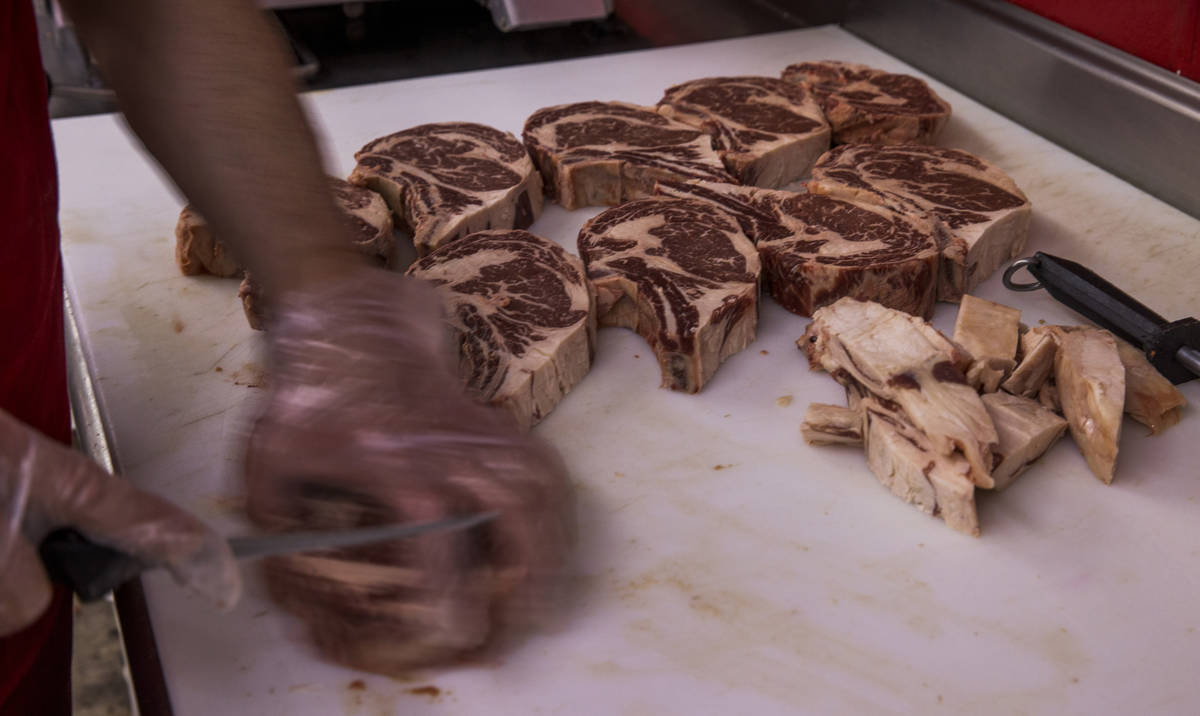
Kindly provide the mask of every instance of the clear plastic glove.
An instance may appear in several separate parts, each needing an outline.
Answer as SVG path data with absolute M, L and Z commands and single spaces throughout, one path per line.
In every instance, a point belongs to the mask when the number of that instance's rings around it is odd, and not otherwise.
M 178 581 L 225 607 L 233 606 L 240 593 L 239 571 L 225 541 L 190 514 L 155 496 L 137 489 L 126 480 L 111 475 L 80 454 L 47 438 L 0 410 L 0 637 L 13 633 L 35 621 L 50 603 L 51 589 L 36 548 L 48 533 L 63 527 L 73 527 L 95 542 L 118 549 L 149 564 L 167 568 Z
M 274 558 L 264 565 L 273 598 L 305 619 L 319 648 L 330 658 L 361 669 L 389 673 L 457 658 L 492 644 L 499 635 L 542 620 L 554 604 L 571 531 L 571 506 L 565 471 L 553 453 L 516 431 L 507 415 L 469 400 L 456 377 L 435 290 L 413 279 L 371 269 L 355 280 L 329 284 L 321 293 L 293 294 L 272 305 L 268 330 L 271 370 L 269 402 L 251 432 L 247 458 L 248 513 L 265 530 L 328 529 L 400 522 L 422 522 L 492 510 L 500 516 L 475 530 L 433 534 L 360 548 Z

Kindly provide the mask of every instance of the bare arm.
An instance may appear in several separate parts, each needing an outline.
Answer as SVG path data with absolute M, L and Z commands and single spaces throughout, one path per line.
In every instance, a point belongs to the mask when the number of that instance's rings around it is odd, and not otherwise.
M 114 90 L 130 126 L 187 197 L 271 295 L 299 289 L 326 277 L 352 272 L 364 264 L 347 241 L 325 179 L 314 137 L 295 95 L 283 41 L 258 8 L 246 0 L 62 0 L 65 7 Z
M 192 202 L 271 294 L 274 322 L 267 334 L 272 380 L 264 409 L 248 436 L 245 473 L 249 516 L 264 529 L 350 527 L 365 514 L 384 523 L 479 512 L 500 512 L 478 544 L 466 532 L 431 535 L 388 552 L 388 599 L 361 599 L 380 584 L 360 582 L 361 569 L 335 559 L 315 564 L 300 557 L 283 559 L 267 573 L 276 599 L 307 621 L 315 641 L 329 657 L 353 666 L 388 673 L 458 657 L 499 638 L 507 628 L 535 624 L 555 602 L 556 586 L 568 551 L 572 510 L 566 474 L 559 459 L 527 435 L 518 434 L 507 417 L 468 398 L 454 375 L 435 290 L 415 279 L 369 268 L 347 242 L 320 167 L 314 141 L 293 93 L 279 36 L 247 0 L 63 0 L 120 99 L 130 125 Z M 343 504 L 335 509 L 312 509 L 324 499 Z

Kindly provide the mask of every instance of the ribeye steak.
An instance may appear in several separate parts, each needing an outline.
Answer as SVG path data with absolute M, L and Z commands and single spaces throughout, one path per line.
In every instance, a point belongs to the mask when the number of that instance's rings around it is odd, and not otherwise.
M 508 409 L 521 429 L 527 430 L 545 416 L 590 369 L 594 348 L 596 321 L 594 294 L 581 261 L 554 243 L 523 230 L 491 230 L 476 233 L 442 246 L 410 266 L 408 274 L 437 285 L 445 298 L 447 319 L 459 350 L 458 372 L 469 392 L 479 400 Z
M 940 250 L 948 238 L 941 222 L 918 214 L 896 212 L 880 205 L 815 195 L 699 182 L 687 183 L 659 182 L 659 194 L 709 201 L 736 218 L 745 232 L 757 245 L 762 262 L 764 287 L 785 309 L 809 317 L 814 311 L 845 296 L 872 301 L 919 316 L 931 315 L 939 274 Z
M 364 255 L 386 261 L 394 249 L 393 223 L 388 207 L 379 195 L 369 190 L 354 186 L 341 179 L 328 177 L 329 186 L 337 208 L 341 210 L 346 227 L 355 244 Z M 206 221 L 188 204 L 182 209 L 176 227 L 176 259 L 181 272 L 186 275 L 211 274 L 223 277 L 235 277 L 243 273 L 244 268 L 233 256 L 220 238 L 213 235 Z
M 682 391 L 697 392 L 708 382 L 722 361 L 749 345 L 756 335 L 760 264 L 755 247 L 731 217 L 709 203 L 691 200 L 654 198 L 633 201 L 605 211 L 588 221 L 579 232 L 578 247 L 596 291 L 599 324 L 632 328 L 650 344 L 661 366 L 663 386 Z
M 830 129 L 816 100 L 803 86 L 776 78 L 747 76 L 698 79 L 669 88 L 658 105 L 658 111 L 666 116 L 700 128 L 711 135 L 713 144 L 728 170 L 744 184 L 776 189 L 807 175 L 814 162 L 830 146 Z
M 1027 242 L 1032 205 L 1009 176 L 985 160 L 962 150 L 914 145 L 880 146 L 859 144 L 836 147 L 818 160 L 808 189 L 815 193 L 883 204 L 900 211 L 931 212 L 946 224 L 957 247 L 947 253 L 946 280 L 938 295 L 941 300 L 957 300 L 1019 254 Z
M 384 197 L 402 227 L 412 235 L 418 255 L 423 256 L 443 244 L 482 229 L 527 229 L 541 212 L 543 201 L 541 180 L 520 141 L 510 134 L 484 125 L 461 122 L 424 124 L 371 141 L 355 154 L 357 164 L 348 181 L 373 189 Z
M 889 73 L 858 64 L 830 61 L 797 63 L 789 66 L 781 73 L 785 80 L 808 85 L 820 100 L 827 119 L 831 125 L 834 144 L 866 143 L 885 144 L 932 143 L 950 117 L 951 107 L 922 80 L 909 75 Z
M 340 179 L 331 179 L 335 201 L 342 211 L 348 228 L 352 233 L 355 245 L 371 262 L 383 265 L 391 262 L 395 248 L 394 224 L 391 212 L 382 197 L 371 190 L 352 185 Z M 250 273 L 246 272 L 238 291 L 248 323 L 254 330 L 262 330 L 265 320 L 264 300 L 260 288 Z
M 591 101 L 543 108 L 533 113 L 525 122 L 523 138 L 544 180 L 547 193 L 569 210 L 591 205 L 615 205 L 629 200 L 651 196 L 657 179 L 699 179 L 723 182 L 736 181 L 726 171 L 707 134 L 695 127 L 672 120 L 651 109 L 625 103 Z

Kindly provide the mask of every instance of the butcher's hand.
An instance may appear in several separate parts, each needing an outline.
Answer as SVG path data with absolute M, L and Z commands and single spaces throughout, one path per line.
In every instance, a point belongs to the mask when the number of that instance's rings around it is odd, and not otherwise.
M 52 590 L 36 549 L 44 537 L 58 528 L 73 527 L 94 542 L 120 550 L 148 564 L 167 568 L 180 582 L 205 595 L 222 607 L 232 606 L 240 592 L 239 571 L 225 541 L 196 518 L 158 497 L 134 488 L 127 480 L 111 475 L 80 454 L 36 432 L 5 412 L 0 410 L 0 637 L 14 633 L 34 622 L 49 604 Z
M 445 532 L 352 549 L 275 558 L 264 566 L 273 597 L 305 620 L 318 647 L 330 658 L 360 669 L 395 674 L 417 666 L 457 659 L 493 644 L 499 636 L 544 620 L 554 606 L 571 531 L 571 504 L 563 467 L 553 453 L 514 429 L 508 416 L 468 399 L 455 376 L 439 302 L 433 289 L 417 280 L 370 268 L 353 280 L 328 282 L 318 291 L 288 293 L 273 304 L 269 317 L 270 396 L 250 436 L 247 459 L 248 511 L 257 524 L 269 530 L 332 529 L 373 524 L 430 521 L 488 511 L 499 515 L 493 521 L 469 531 Z

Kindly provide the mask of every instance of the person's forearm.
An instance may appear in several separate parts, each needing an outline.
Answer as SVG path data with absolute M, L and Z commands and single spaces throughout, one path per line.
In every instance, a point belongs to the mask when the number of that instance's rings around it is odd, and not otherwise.
M 331 198 L 312 133 L 296 98 L 282 39 L 256 6 L 246 0 L 64 0 L 64 5 L 117 97 L 128 123 L 194 206 L 270 293 L 289 291 L 324 277 L 357 269 L 363 263 L 343 235 L 344 229 Z

